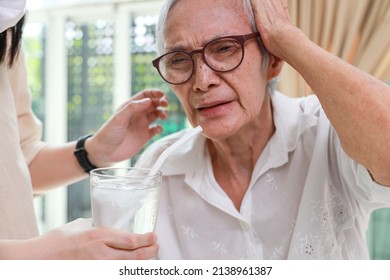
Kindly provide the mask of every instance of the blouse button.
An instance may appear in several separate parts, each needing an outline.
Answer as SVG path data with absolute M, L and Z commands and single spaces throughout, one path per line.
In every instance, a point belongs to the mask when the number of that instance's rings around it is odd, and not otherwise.
M 240 222 L 241 228 L 245 231 L 249 230 L 249 226 L 250 227 L 248 223 L 241 221 Z

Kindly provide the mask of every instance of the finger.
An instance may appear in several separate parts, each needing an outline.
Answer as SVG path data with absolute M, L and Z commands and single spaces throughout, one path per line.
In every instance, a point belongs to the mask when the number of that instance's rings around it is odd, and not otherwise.
M 283 0 L 281 1 L 283 6 L 283 7 L 288 9 L 289 5 L 289 1 L 287 0 Z
M 151 99 L 149 98 L 142 98 L 144 99 L 136 100 L 129 100 L 125 107 L 122 110 L 126 116 L 127 117 L 129 117 L 135 113 L 143 112 L 147 113 L 154 110 L 154 107 L 151 105 L 153 104 Z
M 160 98 L 153 98 L 149 97 L 152 101 L 154 107 L 168 107 L 168 101 L 166 97 L 164 96 Z
M 167 107 L 168 105 L 168 101 L 166 95 L 162 91 L 158 90 L 154 90 L 150 91 L 146 91 L 145 93 L 145 96 L 151 99 L 155 107 Z
M 128 101 L 127 106 L 129 106 L 129 104 L 142 104 L 138 102 L 146 102 L 146 100 L 151 100 L 151 103 L 154 105 L 149 108 L 149 112 L 153 111 L 154 110 L 163 110 L 167 108 L 168 106 L 168 101 L 164 94 L 164 96 L 160 98 L 158 98 L 146 97 L 142 99 L 132 99 Z M 141 107 L 143 108 L 138 108 L 141 109 L 136 111 L 138 111 L 142 110 L 146 107 Z M 148 107 L 147 105 L 146 108 Z
M 160 107 L 156 109 L 154 113 L 155 113 L 156 118 L 161 118 L 159 119 L 165 120 L 167 117 L 168 113 L 166 109 L 164 108 L 163 108 Z
M 112 250 L 110 247 L 110 250 L 107 250 L 105 255 L 104 255 L 106 259 L 119 260 L 149 260 L 155 258 L 157 255 L 159 247 L 157 244 L 153 244 L 152 246 L 144 247 L 139 248 L 134 250 Z
M 150 112 L 165 112 L 168 105 L 168 101 L 164 98 L 157 100 L 153 100 L 150 98 L 143 98 L 145 99 L 135 100 L 130 100 L 127 105 L 132 107 L 132 110 L 137 111 L 141 111 L 147 109 L 149 113 Z M 152 103 L 153 105 L 154 106 L 150 106 L 150 104 L 143 104 L 146 103 Z M 141 105 L 143 106 L 138 106 Z
M 106 244 L 102 244 L 102 247 L 96 250 L 92 250 L 92 256 L 87 257 L 87 259 L 92 259 L 125 260 L 125 259 L 132 260 L 145 260 L 155 258 L 157 255 L 159 247 L 157 243 L 153 243 L 152 245 L 148 246 L 141 247 L 134 249 L 123 249 L 109 246 Z M 96 249 L 96 247 L 93 248 Z
M 132 98 L 123 103 L 119 107 L 116 111 L 118 113 L 120 113 L 129 110 L 129 106 L 131 108 L 130 111 L 132 110 L 136 110 L 136 111 L 140 110 L 141 111 L 148 107 L 152 104 L 152 100 L 150 98 L 134 99 Z
M 145 98 L 149 98 L 153 100 L 158 100 L 164 97 L 165 96 L 164 92 L 158 89 L 147 89 L 149 90 L 144 90 L 140 92 L 139 92 L 132 97 L 133 100 L 141 99 Z
M 151 138 L 157 135 L 162 133 L 163 131 L 163 130 L 162 126 L 158 125 L 151 125 L 149 128 L 149 133 Z
M 152 246 L 156 242 L 156 238 L 154 233 L 139 234 L 133 234 L 123 231 L 113 229 L 105 228 L 100 228 L 103 232 L 105 243 L 108 246 L 114 248 L 126 250 L 132 250 L 144 247 Z
M 267 1 L 253 0 L 251 0 L 251 5 L 256 19 L 258 20 L 263 18 L 266 17 L 267 13 L 268 12 L 266 11 L 270 9 L 269 4 Z
M 163 120 L 166 120 L 168 115 L 168 112 L 165 110 L 160 110 L 159 108 L 158 113 L 158 117 Z
M 288 1 L 286 0 L 280 0 L 275 3 L 276 7 L 275 6 L 276 11 L 278 11 L 285 16 L 289 18 L 290 17 L 289 14 L 289 8 Z
M 129 251 L 123 251 L 123 257 L 121 257 L 122 259 L 139 260 L 146 260 L 154 258 L 157 256 L 158 250 L 159 248 L 157 244 L 153 244 L 152 246 L 147 247 L 143 247 L 135 250 Z
M 166 120 L 168 114 L 166 110 L 162 108 L 157 108 L 156 110 L 150 111 L 147 114 L 147 119 L 150 124 L 158 119 Z
M 153 101 L 149 98 L 142 98 L 144 99 L 134 100 L 130 100 L 127 105 L 135 108 L 132 108 L 138 110 L 136 109 L 142 110 L 149 107 L 152 102 Z
M 113 120 L 118 124 L 122 126 L 127 126 L 130 118 L 135 114 L 139 114 L 143 112 L 147 113 L 148 108 L 151 107 L 152 101 L 148 98 L 144 98 L 146 99 L 136 100 L 130 100 L 128 101 L 119 108 L 117 110 L 113 116 L 112 117 Z
M 65 229 L 74 230 L 86 230 L 92 228 L 92 219 L 90 218 L 79 218 L 66 224 L 61 227 L 61 228 Z
M 289 19 L 290 18 L 289 13 L 288 1 L 286 0 L 281 0 L 275 1 L 275 0 L 273 1 L 268 1 L 272 4 L 268 6 L 271 7 L 272 5 L 272 9 L 269 11 L 274 13 L 276 14 L 283 15 L 285 15 L 283 16 Z
M 163 107 L 167 107 L 168 105 L 168 101 L 165 95 L 164 97 L 163 97 L 158 100 L 159 104 L 159 106 Z
M 280 11 L 286 8 L 288 8 L 288 2 L 285 0 L 280 0 L 274 1 L 276 0 L 271 1 L 267 0 L 271 3 L 275 10 L 280 10 Z

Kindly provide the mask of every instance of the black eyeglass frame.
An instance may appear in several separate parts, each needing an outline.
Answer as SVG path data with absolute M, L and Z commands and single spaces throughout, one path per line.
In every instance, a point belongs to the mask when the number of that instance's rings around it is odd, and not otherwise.
M 244 46 L 245 42 L 251 39 L 255 38 L 260 37 L 259 32 L 254 32 L 249 34 L 232 36 L 228 36 L 220 37 L 210 41 L 203 46 L 203 48 L 195 50 L 189 52 L 185 51 L 172 51 L 164 54 L 157 58 L 152 61 L 153 66 L 156 68 L 163 80 L 170 84 L 177 85 L 183 84 L 190 80 L 194 73 L 195 67 L 195 62 L 192 55 L 200 53 L 202 56 L 204 62 L 208 67 L 214 71 L 222 73 L 232 71 L 240 66 L 244 58 L 245 54 L 245 50 Z M 207 47 L 211 44 L 215 42 L 224 39 L 233 39 L 237 41 L 241 45 L 242 51 L 242 56 L 240 62 L 234 68 L 227 70 L 218 70 L 213 68 L 207 61 L 205 55 L 205 51 Z M 183 53 L 187 55 L 191 58 L 192 66 L 192 71 L 187 80 L 182 82 L 176 83 L 168 81 L 162 74 L 160 70 L 159 64 L 161 59 L 166 56 L 173 53 Z

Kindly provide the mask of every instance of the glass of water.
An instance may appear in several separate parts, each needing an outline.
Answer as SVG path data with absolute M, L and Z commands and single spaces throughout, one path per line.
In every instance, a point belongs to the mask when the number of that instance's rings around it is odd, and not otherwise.
M 109 168 L 101 168 L 95 169 L 90 172 L 90 190 L 92 213 L 93 225 L 97 227 L 102 226 L 125 230 L 132 233 L 144 233 L 154 231 L 156 222 L 159 202 L 160 186 L 162 173 L 158 172 L 154 175 L 149 175 L 150 169 L 134 168 L 111 167 Z

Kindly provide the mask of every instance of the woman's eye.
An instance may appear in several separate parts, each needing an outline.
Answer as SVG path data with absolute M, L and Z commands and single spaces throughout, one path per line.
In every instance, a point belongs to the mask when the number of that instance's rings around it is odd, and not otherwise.
M 183 63 L 187 61 L 188 61 L 188 59 L 184 57 L 179 57 L 181 58 L 176 58 L 171 60 L 171 65 L 173 65 Z
M 240 47 L 238 44 L 237 44 L 233 42 L 221 42 L 214 45 L 209 48 L 210 53 L 219 54 L 229 53 L 233 53 L 241 48 Z
M 228 51 L 232 49 L 232 45 L 228 45 L 220 47 L 218 51 L 220 52 L 224 52 Z

